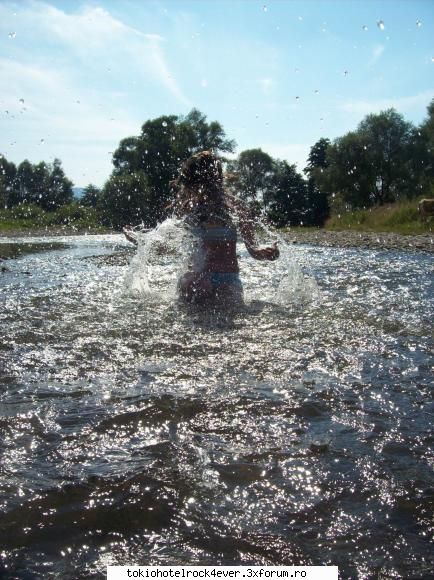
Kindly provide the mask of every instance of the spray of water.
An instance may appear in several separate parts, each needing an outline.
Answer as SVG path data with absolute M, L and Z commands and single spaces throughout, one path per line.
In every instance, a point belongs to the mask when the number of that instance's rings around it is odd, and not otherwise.
M 181 275 L 187 271 L 196 240 L 181 219 L 169 218 L 151 230 L 136 230 L 135 234 L 138 244 L 136 253 L 131 261 L 124 280 L 125 292 L 153 302 L 173 302 L 177 296 L 177 283 Z M 251 259 L 241 243 L 238 251 L 245 301 L 259 300 L 278 305 L 298 307 L 319 299 L 319 290 L 315 279 L 304 274 L 299 265 L 294 262 L 291 253 L 291 248 L 282 235 L 268 227 L 264 221 L 259 219 L 257 223 L 258 240 L 264 245 L 277 240 L 280 251 L 280 258 L 274 262 L 259 262 Z

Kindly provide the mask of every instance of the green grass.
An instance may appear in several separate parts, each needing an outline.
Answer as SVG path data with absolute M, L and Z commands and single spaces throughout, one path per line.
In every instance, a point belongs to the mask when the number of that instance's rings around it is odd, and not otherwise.
M 333 216 L 325 223 L 325 229 L 333 231 L 352 230 L 356 231 L 387 232 L 392 232 L 406 235 L 427 233 L 433 231 L 434 227 L 434 223 L 432 219 L 429 223 L 424 223 L 419 220 L 418 209 L 418 200 L 414 200 L 381 206 L 365 210 L 359 210 L 338 215 Z
M 76 202 L 71 203 L 71 204 L 64 206 L 53 212 L 46 212 L 36 205 L 22 205 L 9 209 L 0 210 L 0 234 L 23 231 L 23 232 L 48 233 L 55 231 L 82 232 L 90 231 L 95 232 L 104 232 L 108 230 L 100 224 L 95 209 L 81 206 Z

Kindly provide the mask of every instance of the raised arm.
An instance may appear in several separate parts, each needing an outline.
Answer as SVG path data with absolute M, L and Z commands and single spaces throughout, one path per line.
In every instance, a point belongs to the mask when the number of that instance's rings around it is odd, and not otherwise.
M 271 246 L 263 247 L 258 247 L 256 242 L 255 229 L 255 221 L 251 212 L 242 201 L 231 195 L 228 199 L 231 206 L 235 211 L 239 219 L 239 224 L 240 232 L 249 254 L 254 258 L 258 260 L 274 260 L 278 258 L 280 253 L 275 241 Z

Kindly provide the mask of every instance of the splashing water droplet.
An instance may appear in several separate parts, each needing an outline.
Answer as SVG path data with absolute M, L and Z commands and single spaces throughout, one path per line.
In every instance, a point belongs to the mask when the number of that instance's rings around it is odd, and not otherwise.
M 343 76 L 348 76 L 349 72 L 348 74 L 348 70 L 345 70 L 343 74 L 345 75 Z
M 163 121 L 162 124 L 163 127 L 167 127 L 167 122 L 165 121 Z
M 8 34 L 9 38 L 15 38 L 16 36 L 16 32 L 11 32 Z
M 363 31 L 367 31 L 368 29 L 369 28 L 365 25 L 363 25 L 362 29 Z
M 422 25 L 422 22 L 419 20 L 416 21 L 416 26 L 419 27 L 423 26 Z
M 25 102 L 23 98 L 20 98 L 19 101 L 21 104 L 25 104 L 23 103 Z
M 377 25 L 380 30 L 384 30 L 385 29 L 385 25 L 383 20 L 381 20 L 377 22 Z

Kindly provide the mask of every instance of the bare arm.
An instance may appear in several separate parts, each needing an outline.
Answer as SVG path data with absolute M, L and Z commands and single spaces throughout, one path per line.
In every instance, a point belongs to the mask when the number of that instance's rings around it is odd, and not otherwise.
M 125 234 L 126 239 L 135 245 L 138 245 L 137 239 L 134 236 L 131 229 L 126 227 L 124 227 L 123 230 L 124 236 Z
M 258 260 L 276 260 L 279 256 L 279 251 L 276 241 L 271 246 L 265 247 L 258 247 L 256 242 L 255 229 L 255 221 L 253 216 L 245 204 L 233 196 L 228 197 L 231 207 L 235 210 L 238 216 L 240 232 L 249 254 L 254 258 Z

